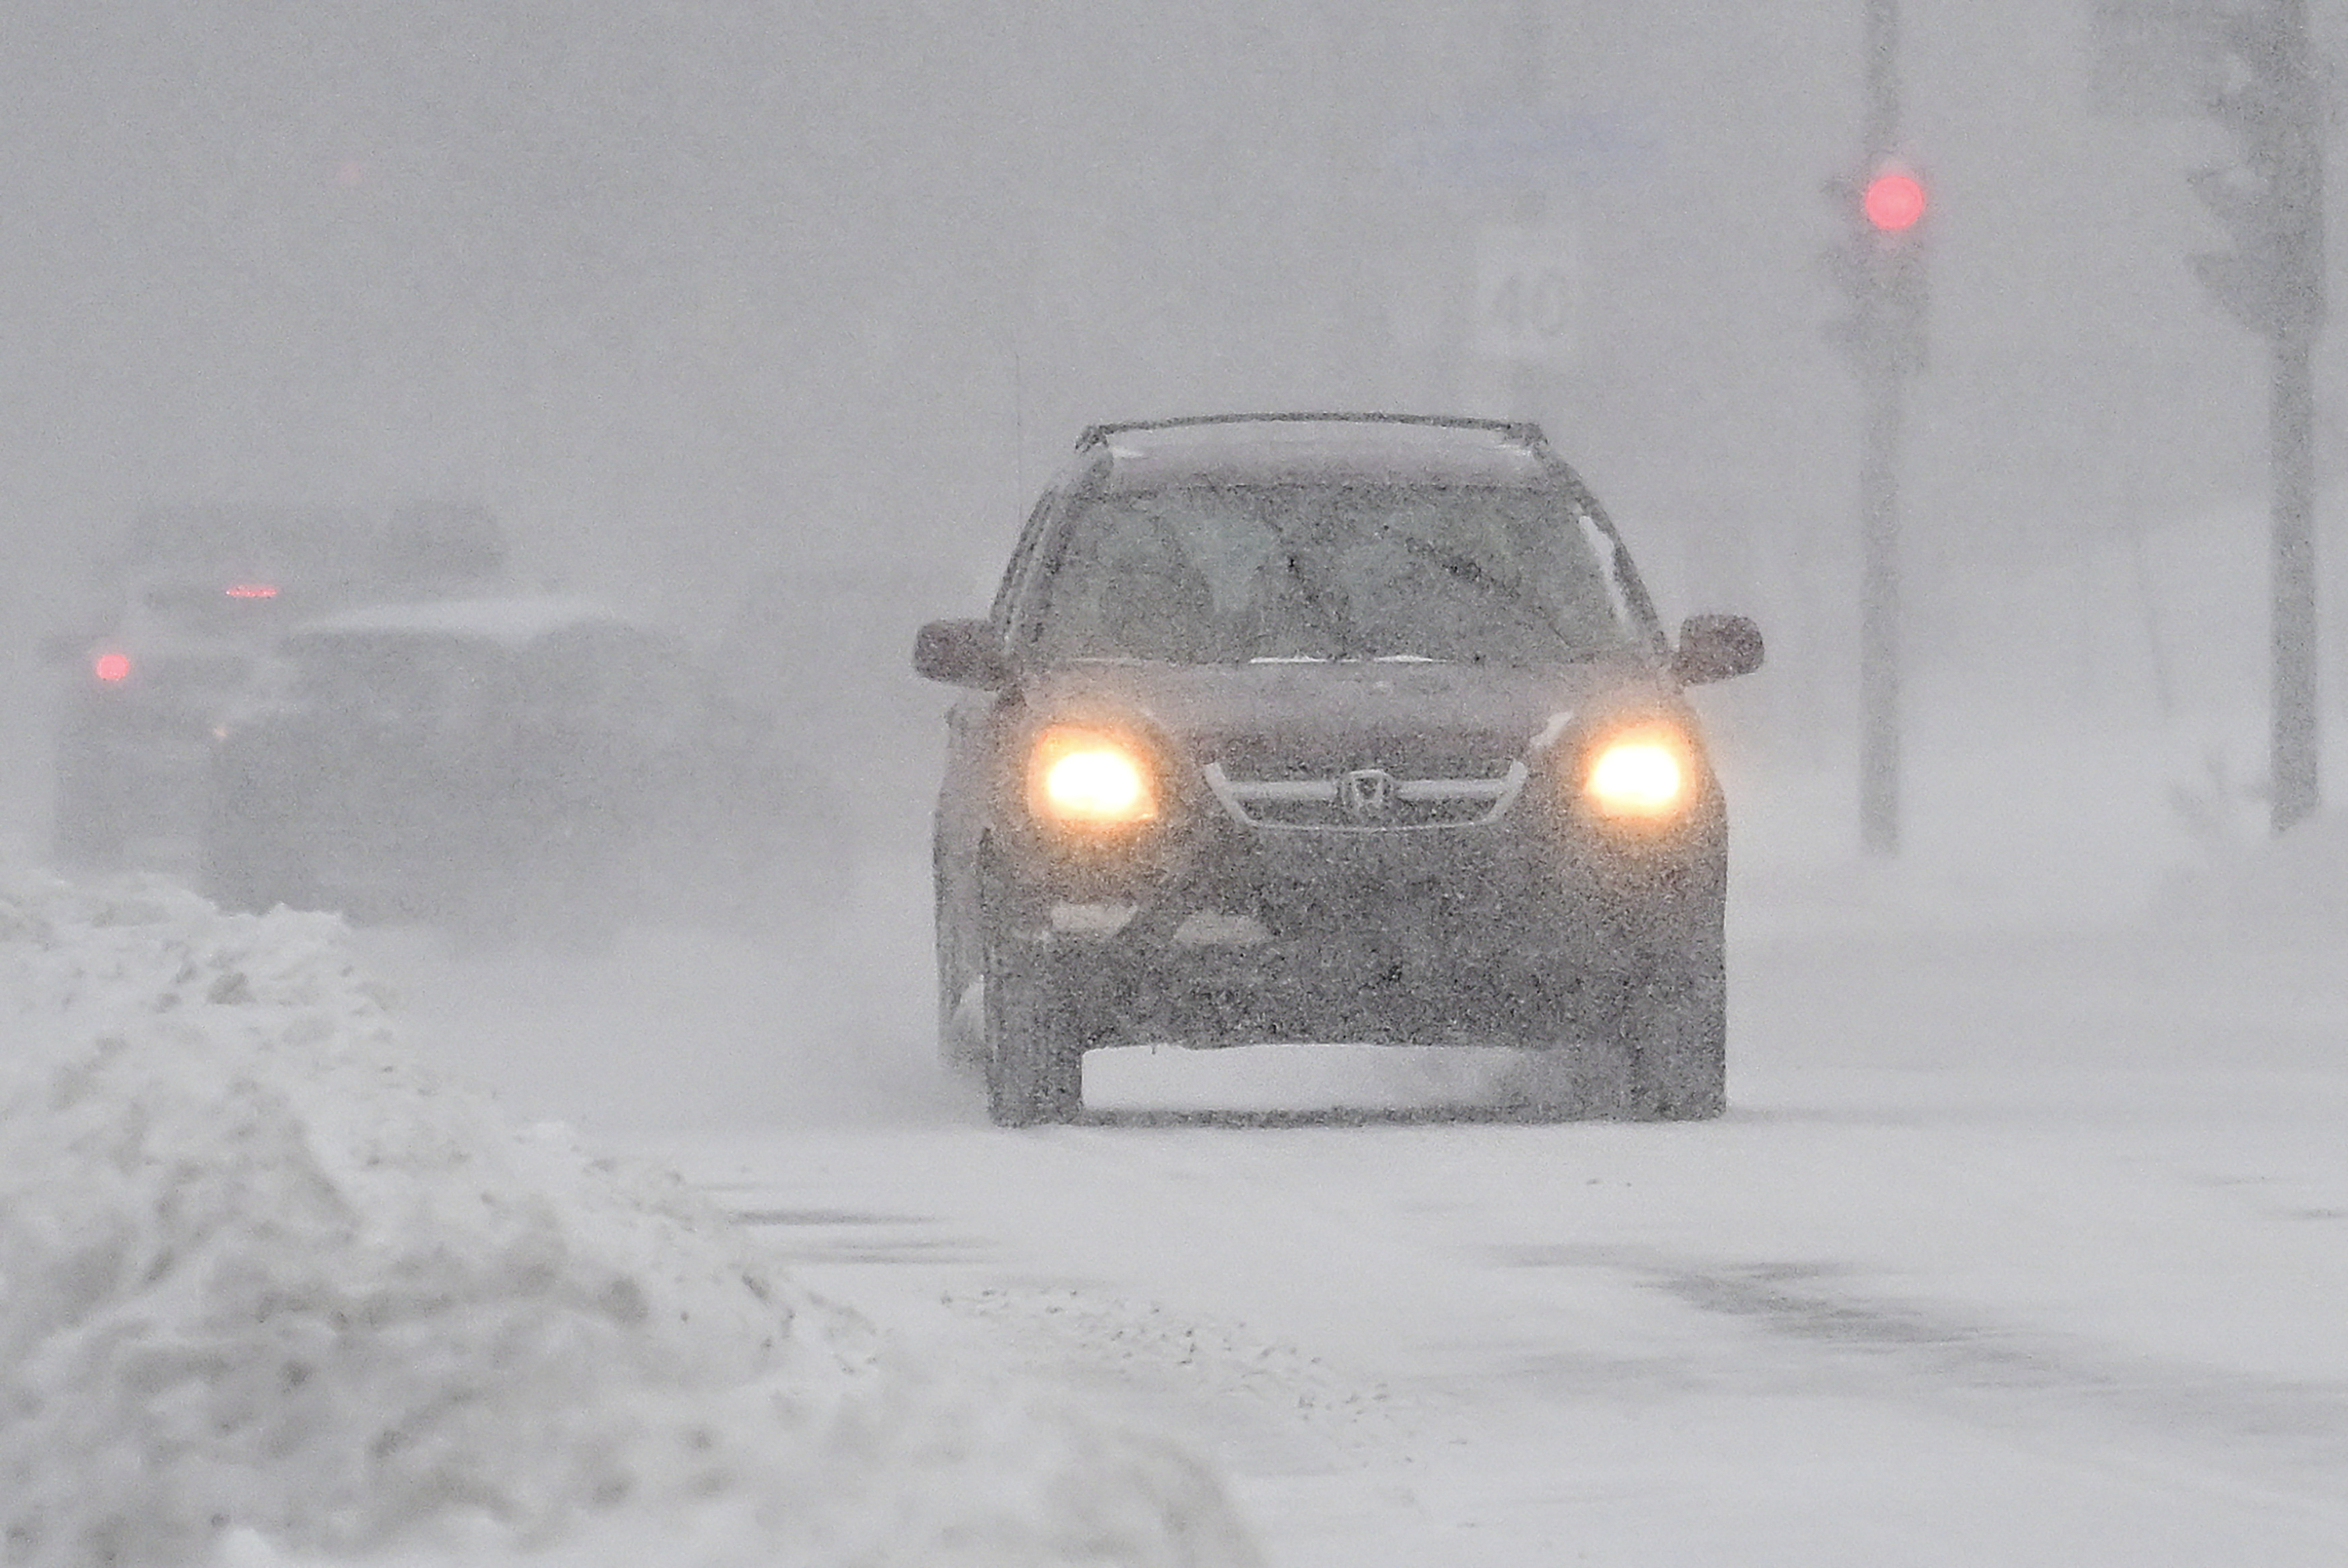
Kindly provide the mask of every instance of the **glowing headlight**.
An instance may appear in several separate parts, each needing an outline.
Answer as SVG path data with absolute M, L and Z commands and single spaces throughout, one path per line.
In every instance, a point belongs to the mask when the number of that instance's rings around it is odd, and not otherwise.
M 1601 747 L 1591 760 L 1584 780 L 1584 794 L 1601 814 L 1615 817 L 1655 821 L 1677 815 L 1685 805 L 1692 782 L 1683 749 L 1667 737 L 1649 734 L 1621 738 Z
M 1039 818 L 1072 825 L 1124 826 L 1155 821 L 1159 805 L 1148 764 L 1138 748 L 1111 733 L 1069 727 L 1058 727 L 1045 731 L 1037 740 L 1028 764 L 1028 799 L 1031 811 Z

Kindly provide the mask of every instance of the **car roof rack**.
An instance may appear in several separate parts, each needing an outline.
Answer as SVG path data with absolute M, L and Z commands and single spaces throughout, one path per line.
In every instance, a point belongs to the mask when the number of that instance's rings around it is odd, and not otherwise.
M 1192 415 L 1148 420 L 1092 424 L 1084 429 L 1075 446 L 1079 454 L 1119 433 L 1223 424 L 1271 422 L 1317 423 L 1341 422 L 1393 424 L 1488 430 L 1513 442 L 1539 448 L 1546 445 L 1545 435 L 1538 422 L 1391 413 L 1358 412 L 1287 412 L 1278 413 Z

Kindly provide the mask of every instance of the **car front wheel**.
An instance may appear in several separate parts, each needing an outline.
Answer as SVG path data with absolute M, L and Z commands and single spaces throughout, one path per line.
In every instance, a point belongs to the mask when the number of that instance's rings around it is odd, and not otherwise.
M 1725 981 L 1723 954 L 1717 942 L 1700 942 L 1687 951 L 1654 955 L 1630 980 L 1624 996 L 1621 1034 L 1628 1068 L 1627 1105 L 1633 1117 L 1656 1120 L 1704 1120 L 1719 1117 L 1725 1110 Z
M 1000 904 L 987 910 L 983 997 L 986 1083 L 990 1120 L 1002 1126 L 1068 1122 L 1081 1112 L 1083 1041 L 1073 1000 L 1048 947 L 1019 940 L 1009 930 Z
M 224 826 L 210 825 L 201 847 L 201 880 L 203 892 L 225 911 L 262 914 L 281 904 L 300 909 L 319 906 L 299 856 L 286 845 L 271 842 L 263 831 L 246 825 Z
M 125 840 L 121 813 L 108 786 L 103 764 L 78 747 L 69 746 L 61 750 L 54 808 L 52 848 L 56 863 L 63 868 L 103 870 L 118 866 L 124 858 Z

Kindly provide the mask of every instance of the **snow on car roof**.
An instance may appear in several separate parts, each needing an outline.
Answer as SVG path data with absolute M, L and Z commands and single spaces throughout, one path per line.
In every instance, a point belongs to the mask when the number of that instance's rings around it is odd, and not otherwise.
M 641 626 L 641 621 L 592 600 L 551 596 L 451 600 L 373 605 L 322 617 L 304 623 L 295 635 L 398 634 L 451 636 L 494 642 L 520 649 L 550 633 L 582 626 Z
M 1104 438 L 1116 462 L 1116 487 L 1140 488 L 1183 483 L 1273 483 L 1317 480 L 1514 486 L 1537 482 L 1550 473 L 1550 463 L 1534 446 L 1507 429 L 1488 425 L 1344 418 L 1314 419 L 1262 418 L 1117 428 Z

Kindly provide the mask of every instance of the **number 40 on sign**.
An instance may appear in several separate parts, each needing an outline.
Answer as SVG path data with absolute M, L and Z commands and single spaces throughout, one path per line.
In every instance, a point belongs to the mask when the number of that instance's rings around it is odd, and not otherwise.
M 1491 225 L 1478 231 L 1472 312 L 1472 347 L 1479 357 L 1506 361 L 1536 362 L 1560 367 L 1571 361 L 1578 346 L 1582 302 L 1582 275 L 1576 236 L 1570 228 L 1559 224 Z

